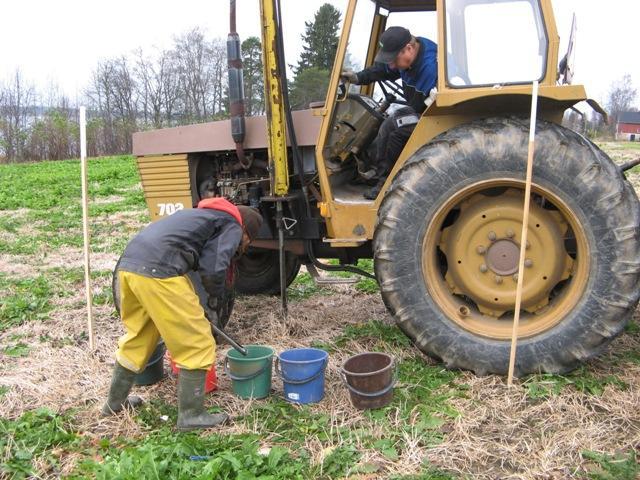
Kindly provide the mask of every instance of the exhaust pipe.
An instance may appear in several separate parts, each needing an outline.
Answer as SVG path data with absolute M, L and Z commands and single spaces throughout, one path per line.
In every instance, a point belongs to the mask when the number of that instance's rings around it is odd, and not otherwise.
M 236 147 L 236 152 L 239 162 L 243 169 L 247 169 L 251 167 L 251 162 L 247 160 L 244 152 L 243 145 L 246 130 L 245 123 L 243 75 L 240 38 L 236 30 L 236 0 L 230 0 L 230 30 L 227 41 L 228 75 L 229 91 L 231 122 L 231 129 L 232 137 Z

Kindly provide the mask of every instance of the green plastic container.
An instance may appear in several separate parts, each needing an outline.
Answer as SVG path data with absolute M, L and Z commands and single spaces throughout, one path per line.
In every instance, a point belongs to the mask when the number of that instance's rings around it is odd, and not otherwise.
M 155 384 L 164 378 L 164 364 L 163 360 L 166 349 L 164 342 L 160 340 L 147 363 L 146 367 L 141 373 L 137 374 L 134 380 L 136 385 L 145 386 Z
M 232 381 L 232 391 L 239 397 L 245 399 L 253 398 L 258 399 L 268 396 L 271 388 L 272 368 L 274 352 L 272 348 L 266 346 L 252 345 L 245 346 L 248 355 L 244 356 L 239 352 L 234 349 L 228 350 L 225 360 L 224 368 L 226 373 Z

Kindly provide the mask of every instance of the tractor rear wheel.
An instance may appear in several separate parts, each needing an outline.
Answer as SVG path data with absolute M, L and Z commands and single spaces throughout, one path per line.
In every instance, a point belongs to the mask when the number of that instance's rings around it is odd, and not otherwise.
M 249 295 L 260 294 L 279 294 L 280 288 L 279 251 L 273 250 L 254 248 L 250 248 L 245 254 L 236 261 L 238 275 L 236 279 L 235 287 L 238 292 Z M 292 253 L 286 252 L 285 259 L 286 285 L 289 286 L 297 276 L 301 265 L 298 257 Z
M 528 139 L 528 122 L 514 118 L 485 120 L 454 128 L 418 150 L 398 173 L 380 207 L 374 241 L 375 268 L 384 302 L 400 327 L 423 352 L 443 360 L 448 367 L 469 369 L 481 374 L 507 372 L 514 312 L 523 207 Z M 558 373 L 569 371 L 581 362 L 599 353 L 623 329 L 639 301 L 640 247 L 638 240 L 640 209 L 636 193 L 608 157 L 588 140 L 558 125 L 540 121 L 537 126 L 533 181 L 516 370 L 516 376 L 539 371 Z

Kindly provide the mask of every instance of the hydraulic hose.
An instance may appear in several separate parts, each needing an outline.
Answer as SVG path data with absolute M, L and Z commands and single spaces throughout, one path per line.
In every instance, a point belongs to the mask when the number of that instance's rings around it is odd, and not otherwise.
M 286 72 L 286 63 L 284 53 L 284 45 L 282 31 L 282 24 L 280 0 L 276 0 L 276 14 L 277 34 L 276 36 L 277 48 L 280 53 L 278 56 L 278 61 L 282 79 L 282 97 L 284 109 L 293 158 L 295 164 L 297 169 L 305 203 L 306 215 L 311 219 L 311 208 L 308 196 L 308 192 L 304 177 L 303 166 L 299 149 L 291 111 L 288 93 L 288 82 Z

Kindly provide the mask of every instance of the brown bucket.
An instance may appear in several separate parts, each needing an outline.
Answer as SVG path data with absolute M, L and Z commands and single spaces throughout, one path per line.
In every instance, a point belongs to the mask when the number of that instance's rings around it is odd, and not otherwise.
M 358 409 L 370 409 L 383 407 L 391 402 L 393 395 L 393 388 L 395 384 L 395 370 L 393 357 L 385 353 L 367 352 L 350 357 L 344 364 L 341 371 L 344 382 L 349 390 L 352 403 Z

